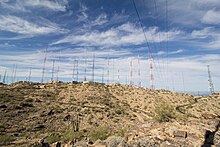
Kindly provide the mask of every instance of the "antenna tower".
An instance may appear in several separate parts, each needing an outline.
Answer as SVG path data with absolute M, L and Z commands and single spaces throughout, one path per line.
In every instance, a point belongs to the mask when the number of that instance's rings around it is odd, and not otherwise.
M 55 60 L 53 60 L 53 61 L 52 74 L 51 82 L 52 81 L 54 80 L 54 70 Z
M 153 79 L 154 81 L 153 72 L 153 58 L 151 58 L 149 59 L 150 67 L 150 88 L 153 89 L 154 89 Z
M 212 95 L 214 92 L 214 88 L 211 77 L 211 72 L 209 67 L 211 66 L 209 65 L 207 65 L 208 71 L 208 76 L 209 88 Z
M 131 57 L 130 64 L 130 86 L 134 85 L 133 84 L 132 77 L 132 59 Z
M 42 75 L 41 83 L 43 83 L 44 79 L 45 69 L 46 59 L 47 49 L 46 47 L 44 60 L 43 66 Z

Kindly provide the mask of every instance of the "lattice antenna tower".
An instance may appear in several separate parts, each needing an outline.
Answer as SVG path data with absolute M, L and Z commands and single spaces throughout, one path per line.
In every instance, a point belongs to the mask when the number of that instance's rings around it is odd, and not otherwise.
M 214 87 L 211 76 L 210 65 L 207 65 L 208 73 L 208 79 L 210 92 L 212 95 L 214 92 Z

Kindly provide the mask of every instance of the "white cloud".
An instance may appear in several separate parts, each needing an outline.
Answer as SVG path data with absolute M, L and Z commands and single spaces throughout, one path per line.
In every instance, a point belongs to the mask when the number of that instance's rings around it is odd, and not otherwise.
M 92 26 L 101 25 L 107 22 L 107 15 L 104 13 L 101 14 L 93 21 L 91 23 Z
M 66 0 L 60 0 L 58 3 L 56 0 L 56 2 L 48 0 L 17 0 L 15 1 L 5 0 L 0 2 L 3 8 L 5 8 L 13 11 L 17 10 L 15 11 L 28 11 L 27 8 L 32 7 L 32 8 L 35 7 L 39 7 L 46 8 L 53 11 L 66 11 L 66 6 L 68 3 L 68 1 Z
M 178 54 L 183 52 L 183 50 L 182 49 L 178 49 L 178 50 L 170 52 L 168 52 L 168 55 Z M 163 51 L 160 51 L 155 54 L 157 55 L 163 55 L 167 54 L 167 53 Z
M 220 49 L 220 31 L 216 29 L 213 27 L 207 27 L 201 30 L 196 30 L 192 31 L 191 35 L 192 39 L 203 39 L 207 39 L 206 41 L 204 42 L 200 42 L 197 44 L 203 48 L 212 49 L 217 50 L 215 49 Z M 211 39 L 209 41 L 207 38 Z
M 15 45 L 8 43 L 2 43 L 1 45 L 0 43 L 0 48 L 15 47 Z
M 191 34 L 192 38 L 207 38 L 210 34 L 211 31 L 212 33 L 213 29 L 212 27 L 207 27 L 201 30 L 193 30 Z
M 66 10 L 66 6 L 64 5 L 68 2 L 67 1 L 63 1 L 63 3 L 54 2 L 49 0 L 25 0 L 24 3 L 26 6 L 37 7 L 43 7 L 56 11 L 64 11 Z
M 96 31 L 87 32 L 83 34 L 72 34 L 52 44 L 68 43 L 85 45 L 100 46 L 108 46 L 106 47 L 113 46 L 121 46 L 132 45 L 130 44 L 136 45 L 145 43 L 144 35 L 143 34 L 142 29 L 130 23 L 126 23 L 117 27 L 112 27 L 105 31 L 100 31 L 94 30 Z M 159 32 L 158 28 L 154 27 L 155 28 L 149 28 L 149 29 L 145 31 L 147 38 L 149 42 L 162 42 L 167 40 L 167 34 L 166 32 Z M 176 37 L 181 35 L 184 32 L 177 30 L 170 30 L 168 34 L 169 34 L 169 41 L 176 39 Z M 160 33 L 160 37 L 159 38 L 159 33 Z
M 204 16 L 203 15 L 202 21 L 203 23 L 210 24 L 220 24 L 220 11 L 210 10 L 209 11 L 208 10 Z
M 15 33 L 27 35 L 31 35 L 31 36 L 47 34 L 52 33 L 60 33 L 66 31 L 60 28 L 55 25 L 51 25 L 53 24 L 51 22 L 48 26 L 48 24 L 46 24 L 43 26 L 38 25 L 30 22 L 21 18 L 14 16 L 9 15 L 7 16 L 0 16 L 1 21 L 0 22 L 0 30 L 9 31 Z

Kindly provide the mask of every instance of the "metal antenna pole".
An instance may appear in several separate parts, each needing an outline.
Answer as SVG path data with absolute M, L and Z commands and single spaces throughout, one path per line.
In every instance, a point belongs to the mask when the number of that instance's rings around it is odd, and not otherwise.
M 132 77 L 132 59 L 131 57 L 130 64 L 130 86 L 134 85 L 133 84 Z
M 78 68 L 78 58 L 76 61 L 77 74 L 77 79 L 76 79 L 78 83 L 78 75 L 79 77 L 78 73 L 79 75 Z
M 31 79 L 31 72 L 32 68 L 30 68 L 28 80 L 29 83 Z
M 76 60 L 74 60 L 72 73 L 72 81 L 74 81 L 75 72 L 76 64 Z
M 104 66 L 102 69 L 102 83 L 104 83 Z
M 94 57 L 95 59 L 95 55 L 93 53 L 93 61 L 92 74 L 92 82 L 94 82 L 94 76 L 95 72 L 94 74 L 95 70 L 94 72 L 95 68 L 95 62 L 94 64 L 95 60 Z
M 15 65 L 14 63 L 12 72 L 11 77 L 11 82 L 14 83 L 14 77 L 13 79 L 14 75 Z
M 54 80 L 54 70 L 55 60 L 53 60 L 53 61 L 52 74 L 51 82 L 52 81 Z
M 183 88 L 185 94 L 185 81 L 183 71 L 182 74 L 182 76 Z
M 138 77 L 139 83 L 138 81 L 138 86 L 141 87 L 141 79 L 140 76 L 141 78 L 140 67 L 140 61 L 139 50 L 138 52 Z
M 210 67 L 210 65 L 207 65 L 208 71 L 208 76 L 209 88 L 212 95 L 214 92 L 214 87 L 212 81 Z
M 14 78 L 14 82 L 16 82 L 16 78 L 17 68 L 17 63 L 15 66 Z
M 109 82 L 109 54 L 108 57 L 108 67 L 107 76 L 108 76 L 107 85 Z
M 150 65 L 150 85 L 151 89 L 154 89 L 153 79 L 154 81 L 153 72 L 153 58 L 151 58 L 149 59 Z
M 41 83 L 45 82 L 44 81 L 45 68 L 46 60 L 47 49 L 46 47 L 44 60 L 43 66 L 42 75 Z
M 87 58 L 85 58 L 85 62 L 84 73 L 84 81 L 86 81 L 87 80 L 86 75 L 87 69 L 86 71 L 87 65 Z
M 3 83 L 7 82 L 6 81 L 6 77 L 7 71 L 6 69 L 4 75 L 3 79 Z

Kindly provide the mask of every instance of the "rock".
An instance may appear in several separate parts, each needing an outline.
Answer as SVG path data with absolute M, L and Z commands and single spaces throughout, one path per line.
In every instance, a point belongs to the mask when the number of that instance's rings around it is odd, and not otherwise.
M 104 142 L 106 143 L 107 147 L 119 147 L 120 144 L 120 147 L 127 147 L 127 143 L 125 141 L 122 137 L 115 136 L 111 136 L 107 138 Z
M 56 142 L 52 144 L 51 147 L 61 147 L 61 143 L 60 142 Z
M 70 120 L 70 116 L 71 117 L 69 114 L 65 116 L 63 120 L 66 121 Z
M 186 138 L 187 137 L 187 133 L 188 132 L 184 131 L 177 130 L 173 132 L 173 136 L 176 137 Z
M 215 132 L 213 140 L 213 142 L 216 147 L 220 147 L 220 132 L 219 127 L 217 132 Z
M 39 131 L 45 128 L 45 125 L 39 124 L 41 125 L 37 125 L 33 130 L 34 131 Z
M 135 147 L 158 147 L 160 146 L 156 143 L 152 141 L 147 137 L 145 137 L 138 140 L 138 141 L 130 145 L 130 146 Z
M 50 110 L 47 115 L 49 116 L 54 114 L 54 111 L 52 110 Z
M 86 141 L 85 140 L 81 140 L 81 141 L 75 143 L 74 146 L 75 147 L 88 147 L 88 145 Z
M 106 144 L 102 141 L 99 139 L 96 141 L 95 142 L 92 146 L 93 147 L 106 147 Z

